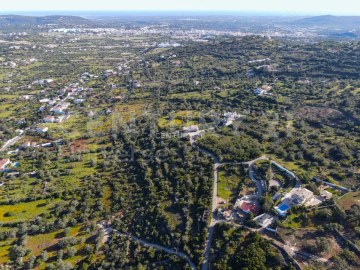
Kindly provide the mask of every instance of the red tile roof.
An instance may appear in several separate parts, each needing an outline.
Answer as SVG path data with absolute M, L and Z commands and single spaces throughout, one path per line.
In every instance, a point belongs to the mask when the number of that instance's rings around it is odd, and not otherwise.
M 244 211 L 247 212 L 251 212 L 255 214 L 257 214 L 259 210 L 256 204 L 255 203 L 243 202 L 240 206 L 239 208 Z
M 7 159 L 0 159 L 0 169 L 4 169 L 4 166 L 11 160 Z

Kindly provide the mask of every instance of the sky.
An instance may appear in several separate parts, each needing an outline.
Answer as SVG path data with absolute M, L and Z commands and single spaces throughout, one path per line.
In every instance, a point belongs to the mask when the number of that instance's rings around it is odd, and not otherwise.
M 229 11 L 269 13 L 309 15 L 322 15 L 326 14 L 341 15 L 360 15 L 360 0 L 0 0 L 0 13 L 19 13 L 29 11 L 137 11 Z

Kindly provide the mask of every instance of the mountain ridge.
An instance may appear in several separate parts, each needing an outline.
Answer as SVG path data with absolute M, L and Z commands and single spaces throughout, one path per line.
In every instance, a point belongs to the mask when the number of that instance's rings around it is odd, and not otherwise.
M 342 16 L 326 15 L 322 15 L 320 16 L 316 16 L 303 18 L 296 21 L 294 23 L 299 25 L 308 26 L 315 26 L 330 27 L 349 28 L 353 27 L 354 28 L 359 28 L 360 26 L 360 16 Z
M 43 26 L 53 24 L 63 26 L 67 26 L 83 24 L 91 24 L 92 21 L 79 16 L 63 15 L 59 15 L 37 16 L 11 15 L 0 15 L 0 27 L 15 27 L 32 26 L 36 26 L 40 25 Z

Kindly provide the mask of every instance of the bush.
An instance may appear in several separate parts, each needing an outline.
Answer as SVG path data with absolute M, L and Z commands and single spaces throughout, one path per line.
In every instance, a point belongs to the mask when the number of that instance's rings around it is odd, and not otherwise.
M 13 212 L 6 212 L 4 215 L 4 217 L 11 217 L 15 216 L 15 213 Z

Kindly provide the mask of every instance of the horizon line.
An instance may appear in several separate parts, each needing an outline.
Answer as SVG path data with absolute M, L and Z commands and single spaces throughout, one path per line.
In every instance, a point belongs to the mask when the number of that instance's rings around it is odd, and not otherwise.
M 316 12 L 309 12 L 301 11 L 297 12 L 281 11 L 260 11 L 228 10 L 0 10 L 0 15 L 18 15 L 36 13 L 44 13 L 48 14 L 53 13 L 52 15 L 63 15 L 60 13 L 92 13 L 90 14 L 99 13 L 128 13 L 132 14 L 137 13 L 147 14 L 156 13 L 187 13 L 189 14 L 194 13 L 206 15 L 206 14 L 233 15 L 237 14 L 238 15 L 252 16 L 257 15 L 262 16 L 266 15 L 273 16 L 333 16 L 360 16 L 360 14 L 341 13 L 331 12 L 320 13 Z

